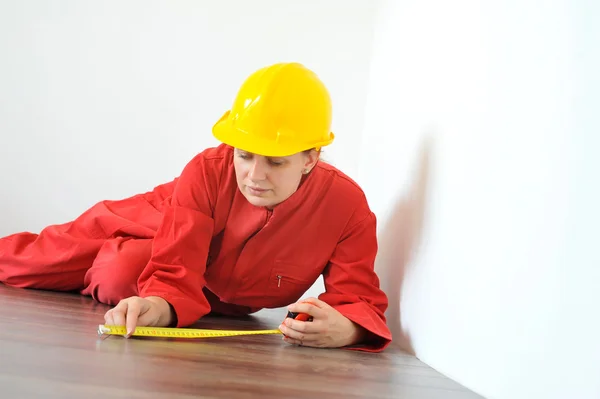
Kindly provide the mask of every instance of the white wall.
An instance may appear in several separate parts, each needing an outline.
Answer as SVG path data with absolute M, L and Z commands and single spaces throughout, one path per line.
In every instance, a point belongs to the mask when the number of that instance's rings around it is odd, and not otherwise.
M 327 150 L 326 157 L 352 175 L 356 174 L 371 44 L 375 1 L 326 1 L 231 0 L 223 1 L 116 1 L 66 0 L 50 2 L 40 0 L 0 1 L 0 236 L 23 230 L 38 230 L 48 224 L 68 221 L 100 199 L 115 199 L 145 191 L 176 176 L 190 158 L 207 146 L 216 144 L 209 130 L 230 105 L 242 80 L 257 68 L 279 61 L 299 61 L 318 72 L 330 89 L 335 105 L 334 130 L 337 135 L 336 145 Z
M 600 195 L 599 51 L 600 31 L 597 25 L 600 7 L 592 1 L 517 1 L 491 2 L 426 0 L 418 1 L 387 1 L 378 12 L 359 179 L 380 219 L 380 251 L 376 268 L 393 303 L 388 314 L 398 343 L 435 368 L 489 398 L 511 399 L 600 398 L 600 290 L 599 213 Z

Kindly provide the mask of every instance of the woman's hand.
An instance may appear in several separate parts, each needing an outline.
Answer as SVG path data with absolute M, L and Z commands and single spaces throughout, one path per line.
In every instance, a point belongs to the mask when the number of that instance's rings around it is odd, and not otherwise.
M 313 347 L 330 348 L 341 347 L 355 344 L 360 342 L 367 334 L 366 330 L 356 324 L 345 317 L 338 311 L 326 303 L 316 298 L 310 298 L 288 306 L 288 311 L 299 313 L 305 313 L 313 317 L 313 321 L 302 321 L 286 318 L 279 328 L 284 335 L 283 340 L 287 343 Z
M 135 326 L 169 326 L 174 318 L 174 314 L 168 302 L 160 297 L 151 297 L 143 298 L 135 296 L 121 300 L 116 307 L 106 312 L 105 317 L 105 325 L 111 325 L 126 326 L 127 338 L 135 331 Z

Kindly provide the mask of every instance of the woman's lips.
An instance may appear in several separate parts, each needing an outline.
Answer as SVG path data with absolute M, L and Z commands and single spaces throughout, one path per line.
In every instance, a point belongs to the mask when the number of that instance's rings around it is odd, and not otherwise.
M 266 189 L 256 187 L 248 186 L 247 186 L 247 188 L 250 192 L 251 194 L 258 195 L 262 194 L 270 190 Z

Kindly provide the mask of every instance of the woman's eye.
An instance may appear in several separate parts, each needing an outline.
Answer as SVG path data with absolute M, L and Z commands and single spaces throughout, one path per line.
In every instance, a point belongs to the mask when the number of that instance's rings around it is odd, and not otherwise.
M 271 160 L 270 163 L 274 166 L 282 166 L 284 164 L 283 161 L 277 161 Z

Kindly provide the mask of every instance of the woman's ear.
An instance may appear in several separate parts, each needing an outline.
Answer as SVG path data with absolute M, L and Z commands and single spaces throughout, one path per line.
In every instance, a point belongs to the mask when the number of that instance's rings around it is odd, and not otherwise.
M 315 149 L 311 149 L 311 150 L 304 152 L 306 160 L 304 166 L 303 171 L 305 174 L 310 172 L 314 167 L 318 161 L 320 156 L 320 152 Z

